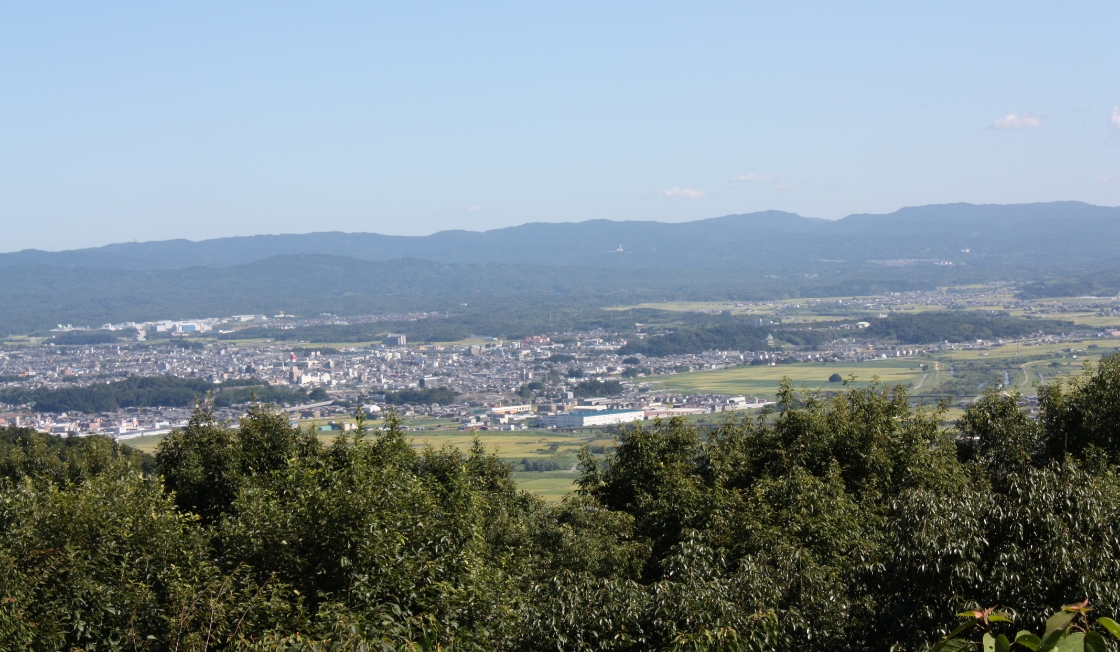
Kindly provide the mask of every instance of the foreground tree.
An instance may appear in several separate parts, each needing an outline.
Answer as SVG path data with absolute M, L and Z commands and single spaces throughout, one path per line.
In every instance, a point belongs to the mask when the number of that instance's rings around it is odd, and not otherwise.
M 1041 419 L 1032 421 L 1019 407 L 1017 395 L 992 393 L 975 402 L 953 428 L 943 427 L 943 410 L 916 408 L 902 390 L 874 385 L 827 399 L 783 386 L 776 412 L 703 430 L 677 419 L 626 430 L 604 458 L 585 452 L 578 492 L 553 506 L 515 488 L 509 466 L 477 445 L 468 451 L 412 447 L 395 417 L 325 444 L 266 407 L 250 409 L 235 431 L 200 408 L 187 428 L 164 441 L 154 460 L 104 439 L 64 440 L 10 428 L 0 440 L 0 650 L 168 650 L 239 649 L 683 650 L 923 650 L 938 644 L 955 626 L 951 614 L 1002 604 L 1024 631 L 1043 631 L 1054 609 L 1089 595 L 1104 623 L 1120 605 L 1120 487 L 1111 410 L 1120 403 L 1120 363 L 1107 358 L 1093 374 L 1041 392 Z M 1062 640 L 1097 641 L 1075 623 Z M 982 629 L 996 642 L 1018 640 L 997 628 Z M 987 643 L 958 633 L 950 645 Z

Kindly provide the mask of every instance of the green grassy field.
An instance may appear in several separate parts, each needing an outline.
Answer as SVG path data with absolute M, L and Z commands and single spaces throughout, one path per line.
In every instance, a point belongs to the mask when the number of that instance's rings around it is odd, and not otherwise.
M 154 454 L 159 444 L 165 437 L 161 435 L 154 436 L 142 437 L 124 440 L 120 443 L 145 452 Z
M 727 311 L 734 315 L 775 316 L 780 312 L 784 321 L 791 323 L 836 320 L 846 317 L 814 314 L 807 306 L 808 302 L 818 301 L 833 302 L 835 298 L 816 299 L 808 297 L 793 299 L 776 300 L 752 306 L 736 306 L 734 302 L 699 302 L 681 301 L 637 304 L 606 308 L 610 310 L 623 310 L 637 308 L 644 308 L 676 312 L 713 311 Z M 1048 318 L 1072 321 L 1076 324 L 1098 328 L 1120 328 L 1120 316 L 1101 316 L 1091 311 L 1064 311 L 1040 316 Z M 865 305 L 873 297 L 854 297 L 834 306 L 836 310 L 845 312 L 851 318 L 868 310 Z M 946 310 L 947 306 L 919 303 L 893 306 L 894 310 L 910 313 Z M 1056 298 L 1030 302 L 1037 307 L 1056 307 L 1060 310 L 1064 303 L 1082 301 L 1075 298 Z M 1012 294 L 991 294 L 987 298 L 992 303 L 1015 303 L 1018 299 Z M 1039 315 L 1019 308 L 1012 308 L 1003 311 L 1012 316 L 1022 316 L 1026 314 Z M 992 306 L 979 306 L 964 309 L 980 311 L 990 310 Z
M 1117 338 L 1096 338 L 1080 343 L 1059 343 L 1017 347 L 1014 343 L 992 347 L 988 350 L 960 350 L 939 352 L 930 356 L 878 359 L 859 362 L 824 363 L 800 363 L 769 366 L 739 366 L 726 369 L 651 377 L 648 381 L 657 383 L 660 389 L 699 393 L 741 394 L 770 398 L 775 395 L 780 380 L 788 376 L 796 389 L 840 389 L 839 384 L 827 382 L 830 374 L 837 373 L 844 378 L 855 375 L 855 387 L 866 387 L 876 376 L 881 384 L 907 384 L 913 393 L 930 393 L 951 380 L 950 366 L 968 372 L 968 365 L 987 368 L 1006 368 L 1013 387 L 1026 394 L 1033 394 L 1040 373 L 1047 382 L 1058 376 L 1080 373 L 1084 362 L 1094 363 L 1103 355 L 1115 352 L 1120 343 Z M 918 366 L 923 363 L 929 365 L 925 371 Z M 1049 366 L 1056 362 L 1061 366 Z
M 521 489 L 539 494 L 548 502 L 558 502 L 575 488 L 575 482 L 580 474 L 567 471 L 552 471 L 550 472 L 514 472 L 513 477 Z
M 856 376 L 856 387 L 866 387 L 877 375 L 879 382 L 891 384 L 917 384 L 926 372 L 920 369 L 919 364 L 931 362 L 927 359 L 911 358 L 897 358 L 862 362 L 840 363 L 799 363 L 770 366 L 739 366 L 720 370 L 704 371 L 655 377 L 649 378 L 663 389 L 702 393 L 739 394 L 763 397 L 774 397 L 780 381 L 787 376 L 793 383 L 795 388 L 824 389 L 838 389 L 840 384 L 828 382 L 828 378 L 835 373 L 847 379 L 851 374 Z

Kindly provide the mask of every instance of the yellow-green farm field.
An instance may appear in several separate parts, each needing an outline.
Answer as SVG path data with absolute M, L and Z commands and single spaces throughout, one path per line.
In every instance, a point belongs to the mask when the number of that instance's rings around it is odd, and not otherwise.
M 1084 362 L 1094 363 L 1103 355 L 1114 353 L 1120 345 L 1120 340 L 1113 338 L 1096 338 L 1079 343 L 1062 342 L 1030 346 L 1006 344 L 985 350 L 976 349 L 941 351 L 930 356 L 878 359 L 859 362 L 782 364 L 773 366 L 739 366 L 721 370 L 703 371 L 654 377 L 648 380 L 657 383 L 659 389 L 699 393 L 742 394 L 773 398 L 782 378 L 788 377 L 796 389 L 839 389 L 838 383 L 828 383 L 828 378 L 835 372 L 845 379 L 854 374 L 856 387 L 866 387 L 876 375 L 880 383 L 909 385 L 912 391 L 933 389 L 946 379 L 950 365 L 1007 366 L 1014 387 L 1025 393 L 1031 393 L 1040 373 L 1047 382 L 1060 375 L 1079 373 Z M 1032 358 L 1037 356 L 1049 356 L 1043 359 L 1024 362 L 1023 358 Z M 1061 366 L 1049 367 L 1055 360 L 1061 360 Z M 926 371 L 920 368 L 921 363 L 927 365 Z
M 131 439 L 122 440 L 122 443 L 132 448 L 149 453 L 154 454 L 160 442 L 164 439 L 164 435 L 155 435 L 153 436 L 139 437 Z
M 869 385 L 875 375 L 879 382 L 889 384 L 909 384 L 916 387 L 926 373 L 932 373 L 933 361 L 922 358 L 898 358 L 861 362 L 839 363 L 798 363 L 769 366 L 739 366 L 720 370 L 704 371 L 655 377 L 650 379 L 664 389 L 700 393 L 739 394 L 759 396 L 774 396 L 782 379 L 788 376 L 797 390 L 804 386 L 813 389 L 838 389 L 840 384 L 827 382 L 831 374 L 838 374 L 845 379 L 854 374 L 856 378 L 856 386 L 863 387 Z M 930 371 L 924 371 L 919 367 L 923 363 L 930 364 Z
M 558 502 L 575 488 L 575 483 L 580 473 L 568 471 L 552 471 L 550 472 L 514 472 L 513 477 L 520 489 L 538 494 L 548 502 Z
M 678 312 L 713 311 L 728 311 L 733 315 L 776 316 L 780 307 L 783 320 L 789 323 L 842 320 L 843 316 L 806 313 L 804 309 L 795 307 L 816 301 L 834 302 L 836 298 L 803 298 L 783 299 L 747 306 L 737 305 L 733 302 L 694 302 L 684 301 L 645 303 L 612 307 L 607 310 L 623 310 L 641 308 Z M 1033 306 L 1057 308 L 1059 312 L 1043 314 L 1017 307 L 1001 310 L 1012 316 L 1020 317 L 1027 315 L 1072 321 L 1076 324 L 1104 329 L 1120 327 L 1120 316 L 1104 316 L 1092 311 L 1062 311 L 1063 304 L 1081 301 L 1075 298 L 1032 301 Z M 873 297 L 854 297 L 844 299 L 845 303 L 835 305 L 837 311 L 847 311 L 853 316 L 867 311 L 864 303 L 874 299 Z M 947 310 L 947 305 L 915 303 L 892 306 L 893 311 L 913 314 L 919 312 Z M 1018 301 L 1012 294 L 999 293 L 988 296 L 989 301 L 996 304 Z M 990 310 L 991 306 L 985 305 L 965 308 L 965 310 L 984 311 Z
M 527 458 L 548 457 L 558 453 L 578 451 L 580 446 L 586 442 L 586 438 L 533 430 L 526 431 L 485 431 L 474 433 L 463 431 L 453 433 L 429 433 L 423 432 L 409 433 L 414 448 L 429 445 L 437 449 L 449 444 L 464 451 L 469 450 L 477 438 L 487 451 L 504 458 Z M 554 450 L 549 449 L 555 445 Z

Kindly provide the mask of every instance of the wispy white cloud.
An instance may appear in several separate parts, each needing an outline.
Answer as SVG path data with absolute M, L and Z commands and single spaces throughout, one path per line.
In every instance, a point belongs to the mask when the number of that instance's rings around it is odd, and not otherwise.
M 1042 126 L 1042 122 L 1037 118 L 1029 114 L 1025 113 L 1021 115 L 1013 114 L 1009 114 L 998 119 L 990 126 L 995 129 L 1032 129 Z
M 1119 129 L 1120 129 L 1120 106 L 1114 106 L 1111 111 L 1109 121 L 1111 125 Z
M 754 183 L 759 183 L 768 184 L 771 188 L 781 190 L 803 186 L 804 183 L 781 178 L 774 174 L 770 173 L 764 174 L 752 173 L 732 177 L 732 181 Z
M 474 205 L 476 206 L 471 206 L 466 209 L 470 212 L 479 212 L 485 209 L 487 207 L 479 205 Z
M 1108 182 L 1113 180 L 1114 175 L 1110 174 L 1100 175 L 1094 176 L 1094 179 L 1101 182 Z
M 664 191 L 664 196 L 669 197 L 674 197 L 692 199 L 706 198 L 706 194 L 704 191 L 687 188 L 674 187 Z

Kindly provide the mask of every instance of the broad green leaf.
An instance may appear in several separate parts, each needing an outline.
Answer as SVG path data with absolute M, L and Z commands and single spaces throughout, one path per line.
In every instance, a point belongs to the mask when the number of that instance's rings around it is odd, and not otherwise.
M 1075 632 L 1062 639 L 1056 648 L 1058 652 L 1084 652 L 1085 648 L 1084 644 L 1085 632 Z
M 1036 652 L 1049 652 L 1055 649 L 1065 633 L 1064 629 L 1059 629 L 1048 633 L 1044 636 Z
M 1060 611 L 1049 617 L 1046 624 L 1044 639 L 1049 637 L 1052 632 L 1064 630 L 1077 614 L 1073 612 Z
M 1011 644 L 1005 635 L 1001 634 L 995 638 L 995 652 L 1010 652 Z
M 1098 632 L 1092 631 L 1085 633 L 1084 642 L 1084 648 L 1086 652 L 1106 652 L 1107 648 L 1105 640 Z
M 985 632 L 982 638 L 984 652 L 996 652 L 996 640 L 994 636 L 989 632 Z
M 1040 638 L 1029 631 L 1021 630 L 1016 634 L 1015 643 L 1036 651 L 1038 650 L 1042 642 Z
M 1097 618 L 1097 623 L 1106 629 L 1116 638 L 1120 639 L 1120 625 L 1113 619 L 1106 617 Z
M 991 622 L 1011 622 L 1009 615 L 1005 613 L 998 613 L 993 613 L 988 616 L 988 620 Z
M 960 652 L 974 649 L 971 643 L 962 639 L 948 639 L 941 642 L 933 648 L 933 652 Z
M 947 635 L 944 640 L 952 639 L 971 628 L 975 626 L 978 623 L 974 620 L 969 621 L 960 625 Z

